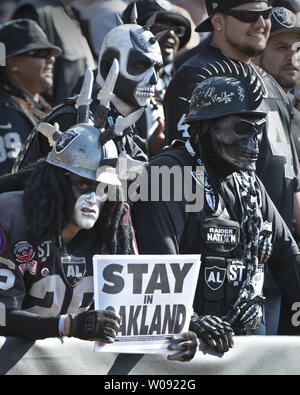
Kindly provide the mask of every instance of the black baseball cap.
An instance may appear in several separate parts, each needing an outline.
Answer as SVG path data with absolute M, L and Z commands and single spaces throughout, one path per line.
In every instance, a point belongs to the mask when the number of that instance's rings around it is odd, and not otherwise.
M 207 13 L 209 17 L 197 26 L 195 30 L 197 32 L 206 32 L 213 31 L 213 26 L 211 22 L 211 17 L 217 13 L 220 12 L 226 11 L 238 6 L 249 3 L 256 2 L 266 2 L 269 6 L 269 0 L 206 0 L 206 7 Z
M 55 46 L 49 42 L 46 34 L 35 21 L 28 19 L 16 19 L 0 25 L 0 40 L 5 46 L 6 54 L 4 55 L 8 58 L 26 53 L 34 50 L 45 49 L 51 49 L 53 57 L 61 54 L 62 51 L 59 47 Z
M 162 22 L 171 21 L 176 25 L 185 26 L 185 33 L 183 37 L 180 37 L 180 48 L 184 46 L 189 40 L 191 36 L 191 23 L 187 18 L 175 11 L 172 5 L 169 1 L 165 0 L 136 0 L 128 5 L 124 11 L 122 15 L 122 19 L 124 23 L 130 23 L 132 19 L 130 19 L 134 4 L 136 4 L 138 16 L 137 21 L 139 25 L 143 26 L 152 15 L 156 13 L 156 18 L 155 22 Z
M 283 7 L 278 7 L 280 8 L 274 8 L 272 11 L 271 15 L 271 19 L 272 25 L 270 33 L 270 37 L 274 36 L 278 34 L 291 32 L 294 33 L 299 33 L 300 35 L 300 24 L 296 16 L 293 12 L 288 9 Z
M 298 0 L 271 0 L 271 3 L 273 7 L 283 7 L 288 9 L 294 13 L 300 12 L 300 1 Z

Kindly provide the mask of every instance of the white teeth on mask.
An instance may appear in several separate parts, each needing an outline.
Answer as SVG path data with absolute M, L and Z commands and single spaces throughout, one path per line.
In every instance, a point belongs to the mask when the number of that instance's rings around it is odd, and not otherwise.
M 154 89 L 152 88 L 142 87 L 144 88 L 137 88 L 136 92 L 136 96 L 148 97 L 152 97 L 154 94 Z

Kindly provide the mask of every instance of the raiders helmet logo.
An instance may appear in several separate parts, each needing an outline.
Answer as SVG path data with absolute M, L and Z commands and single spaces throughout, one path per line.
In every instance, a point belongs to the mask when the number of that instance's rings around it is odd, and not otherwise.
M 225 268 L 221 268 L 217 266 L 215 266 L 211 267 L 205 268 L 205 281 L 207 285 L 211 290 L 215 291 L 221 288 L 225 280 L 226 276 L 226 270 Z
M 71 129 L 66 132 L 64 132 L 58 140 L 55 145 L 55 150 L 57 154 L 62 153 L 76 138 L 80 136 L 80 134 Z
M 283 8 L 276 8 L 272 10 L 272 14 L 276 22 L 284 28 L 291 28 L 295 26 L 296 22 L 296 17 L 290 10 Z

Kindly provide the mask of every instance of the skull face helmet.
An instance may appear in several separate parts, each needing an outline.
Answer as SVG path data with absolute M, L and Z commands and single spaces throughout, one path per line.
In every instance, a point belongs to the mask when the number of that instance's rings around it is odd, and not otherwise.
M 114 28 L 106 35 L 99 54 L 98 71 L 97 81 L 101 86 L 106 78 L 114 58 L 118 60 L 120 68 L 119 74 L 114 92 L 118 98 L 135 108 L 145 107 L 148 106 L 151 98 L 154 94 L 154 86 L 156 85 L 158 78 L 157 74 L 163 64 L 162 57 L 159 45 L 154 35 L 147 29 L 135 24 L 124 24 Z
M 265 126 L 265 119 L 254 115 L 230 115 L 217 120 L 212 123 L 210 133 L 212 146 L 217 156 L 236 167 L 243 170 L 254 171 L 259 152 L 259 144 L 262 138 L 262 132 Z

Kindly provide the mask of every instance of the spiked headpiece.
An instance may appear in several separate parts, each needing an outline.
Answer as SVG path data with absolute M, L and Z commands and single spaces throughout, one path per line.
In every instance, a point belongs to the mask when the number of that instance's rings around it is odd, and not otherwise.
M 251 65 L 244 64 L 240 62 L 235 62 L 227 59 L 226 61 L 216 62 L 200 70 L 199 79 L 199 83 L 192 93 L 190 111 L 185 120 L 187 124 L 202 120 L 209 120 L 235 114 L 251 114 L 263 117 L 267 114 L 258 110 L 265 93 L 262 80 Z

